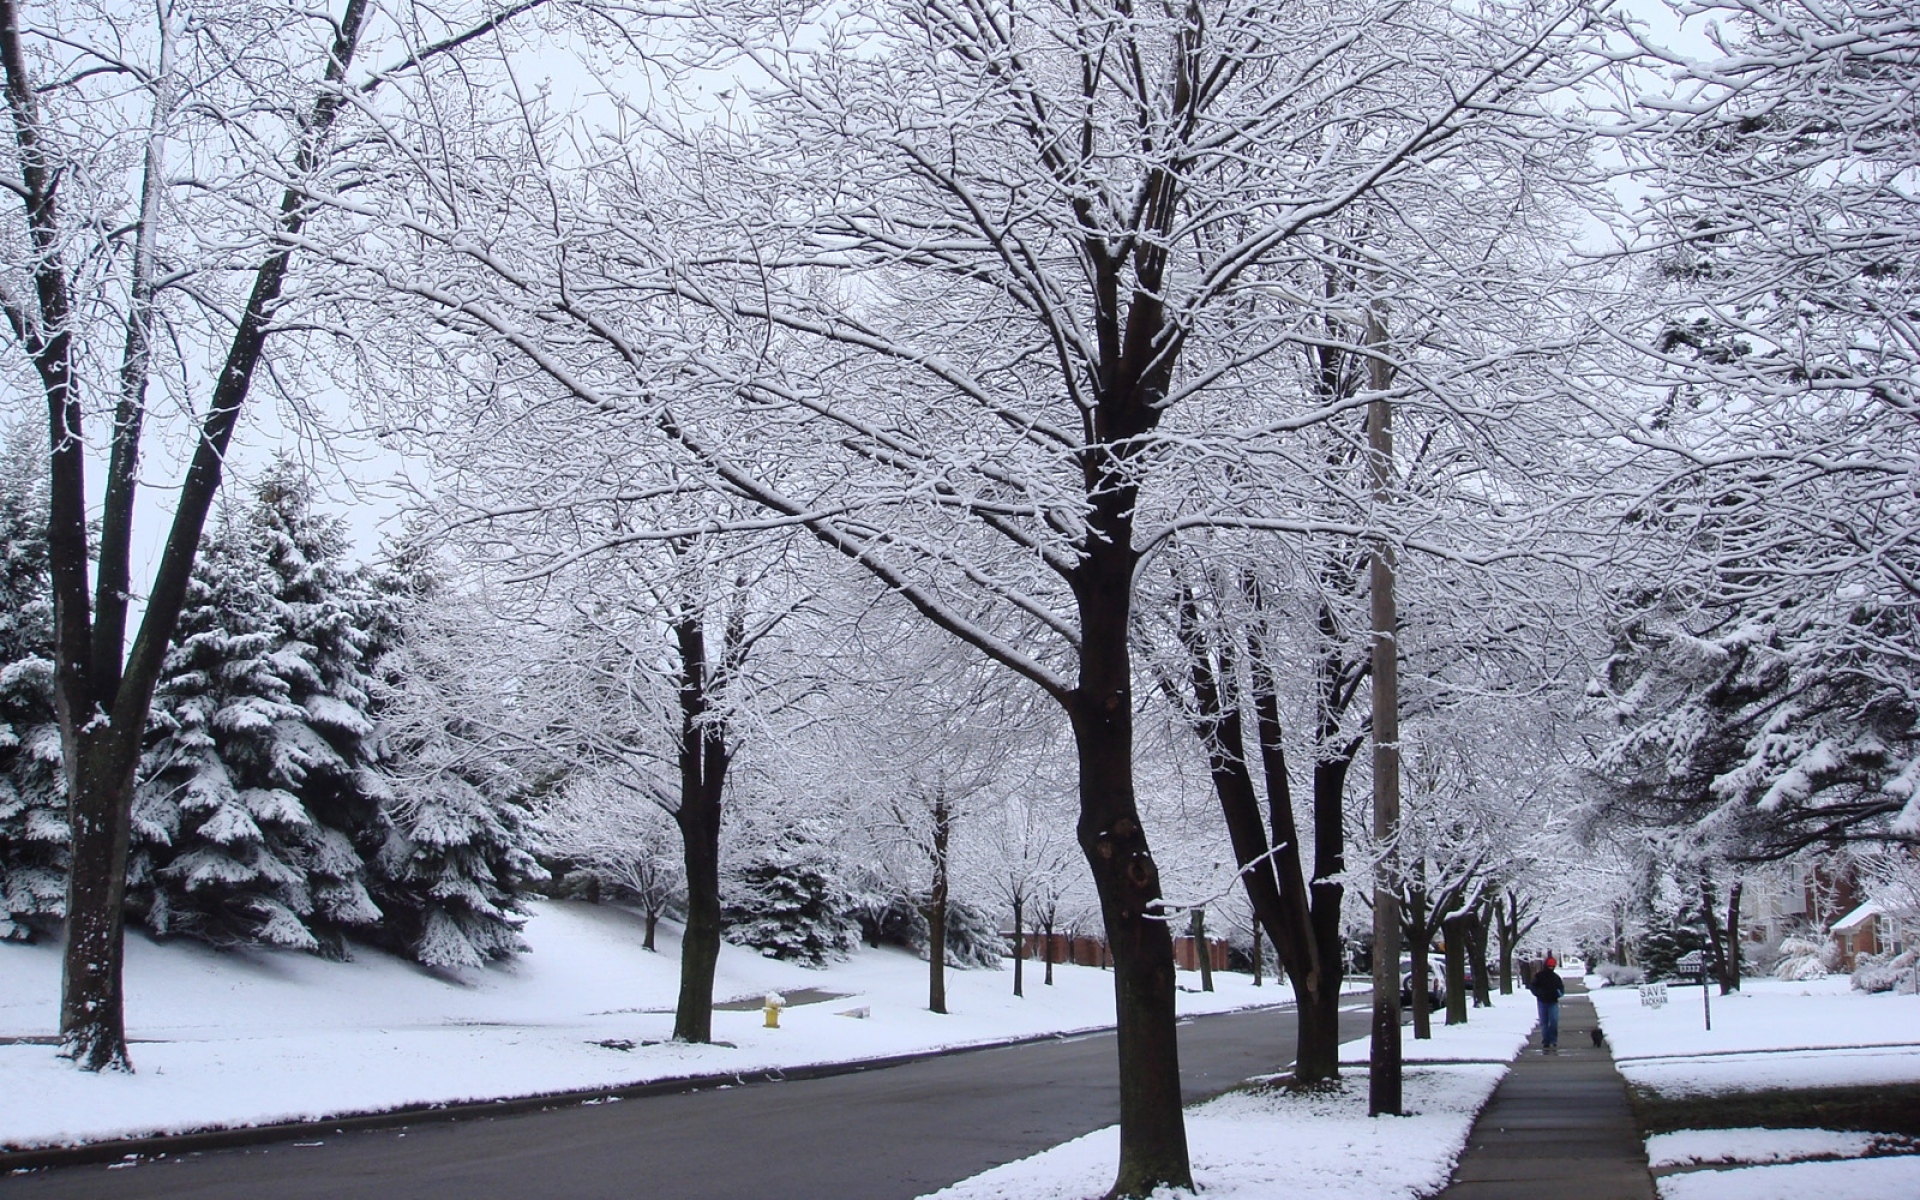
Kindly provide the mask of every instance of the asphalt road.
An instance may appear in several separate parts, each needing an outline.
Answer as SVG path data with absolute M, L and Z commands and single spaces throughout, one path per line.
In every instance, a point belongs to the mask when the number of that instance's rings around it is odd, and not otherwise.
M 48 1169 L 0 1179 L 0 1195 L 8 1199 L 165 1197 L 169 1200 L 494 1200 L 747 1200 L 905 1200 L 1117 1121 L 1116 1060 L 1112 1034 L 1095 1035 L 960 1054 L 890 1068 L 815 1080 L 762 1084 L 384 1131 L 318 1134 L 286 1143 L 128 1164 Z M 1180 1028 L 1184 1091 L 1189 1102 L 1217 1094 L 1250 1075 L 1273 1071 L 1290 1061 L 1294 1035 L 1293 1011 L 1286 1009 L 1190 1020 Z M 1366 996 L 1343 997 L 1343 1038 L 1365 1035 Z

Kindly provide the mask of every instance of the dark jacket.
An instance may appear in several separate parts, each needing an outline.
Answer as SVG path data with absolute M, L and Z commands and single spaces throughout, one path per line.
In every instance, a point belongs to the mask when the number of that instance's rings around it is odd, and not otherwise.
M 1544 967 L 1533 976 L 1528 986 L 1533 995 L 1542 1003 L 1557 1003 L 1564 993 L 1565 989 L 1563 981 L 1553 969 Z

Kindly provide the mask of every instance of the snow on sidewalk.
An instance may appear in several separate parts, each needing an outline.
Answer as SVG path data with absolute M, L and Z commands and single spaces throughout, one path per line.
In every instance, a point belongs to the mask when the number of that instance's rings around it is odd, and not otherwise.
M 1299 1094 L 1258 1089 L 1234 1091 L 1188 1110 L 1186 1126 L 1196 1186 L 1210 1200 L 1260 1200 L 1282 1194 L 1293 1200 L 1406 1200 L 1435 1193 L 1446 1184 L 1474 1121 L 1536 1022 L 1535 1002 L 1528 996 L 1495 997 L 1496 1008 L 1472 1010 L 1470 1024 L 1448 1028 L 1436 1021 L 1433 1039 L 1416 1043 L 1406 1029 L 1405 1117 L 1368 1118 L 1365 1067 L 1345 1069 L 1337 1090 Z M 1117 1127 L 1108 1127 L 1031 1157 L 999 1167 L 935 1193 L 925 1200 L 1077 1200 L 1102 1193 L 1111 1182 L 1118 1154 Z M 1342 1045 L 1342 1063 L 1366 1063 L 1368 1044 L 1363 1040 Z
M 223 953 L 185 942 L 160 946 L 137 934 L 128 938 L 127 1013 L 135 1075 L 78 1073 L 45 1043 L 57 1029 L 60 956 L 57 947 L 0 945 L 0 1146 L 18 1148 L 336 1116 L 418 1104 L 451 1103 L 887 1056 L 1112 1026 L 1112 975 L 1099 969 L 1056 966 L 1057 986 L 1044 987 L 1039 963 L 1027 963 L 1025 1000 L 1011 996 L 1011 968 L 949 972 L 947 1017 L 926 1012 L 926 964 L 901 950 L 863 950 L 849 962 L 817 972 L 726 946 L 718 966 L 717 1001 L 811 988 L 845 998 L 786 1009 L 779 1030 L 764 1029 L 760 1011 L 715 1012 L 715 1037 L 733 1046 L 670 1043 L 680 944 L 663 922 L 658 954 L 643 950 L 639 918 L 617 908 L 544 901 L 525 931 L 533 953 L 453 981 L 371 950 L 344 964 L 286 952 Z M 1245 975 L 1219 973 L 1215 993 L 1181 992 L 1182 1016 L 1270 1005 L 1290 997 L 1285 988 L 1253 988 Z M 1197 975 L 1181 973 L 1182 988 L 1197 987 Z

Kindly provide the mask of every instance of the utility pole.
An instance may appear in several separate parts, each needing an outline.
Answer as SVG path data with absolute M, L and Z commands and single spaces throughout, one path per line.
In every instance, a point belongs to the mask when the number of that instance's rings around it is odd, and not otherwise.
M 1379 858 L 1374 869 L 1373 1007 L 1369 1067 L 1369 1115 L 1399 1115 L 1403 1110 L 1401 1017 L 1399 999 L 1400 919 L 1397 900 L 1397 834 L 1400 817 L 1400 752 L 1397 703 L 1397 617 L 1394 550 L 1384 529 L 1377 529 L 1370 557 L 1370 584 L 1373 774 L 1373 836 Z M 1374 354 L 1369 361 L 1369 387 L 1377 394 L 1369 404 L 1367 419 L 1368 457 L 1373 477 L 1376 526 L 1390 498 L 1393 454 L 1390 405 L 1384 394 L 1392 382 L 1392 369 L 1383 357 L 1387 332 L 1376 308 L 1367 310 L 1365 343 Z

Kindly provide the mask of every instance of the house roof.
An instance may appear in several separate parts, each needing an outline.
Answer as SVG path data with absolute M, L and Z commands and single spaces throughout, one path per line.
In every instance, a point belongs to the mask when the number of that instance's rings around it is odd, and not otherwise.
M 1860 905 L 1833 923 L 1831 933 L 1848 933 L 1863 925 L 1875 916 L 1881 914 L 1884 910 L 1878 902 L 1869 901 Z

